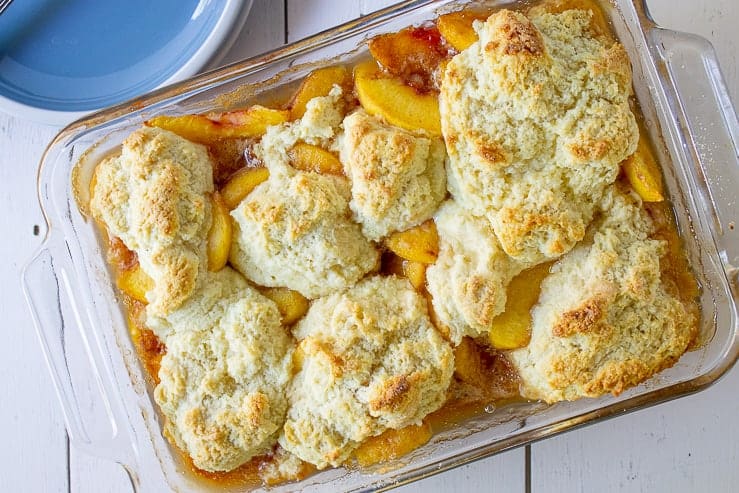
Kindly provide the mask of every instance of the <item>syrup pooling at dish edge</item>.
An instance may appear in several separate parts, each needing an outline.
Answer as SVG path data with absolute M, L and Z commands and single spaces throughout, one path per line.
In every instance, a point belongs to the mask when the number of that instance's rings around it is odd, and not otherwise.
M 448 14 L 434 26 L 415 28 L 369 41 L 373 60 L 352 68 L 331 67 L 309 74 L 287 108 L 252 107 L 229 113 L 155 118 L 125 141 L 122 153 L 99 167 L 93 181 L 93 210 L 116 246 L 119 284 L 134 315 L 137 337 L 172 439 L 205 473 L 228 482 L 233 465 L 244 460 L 243 477 L 262 469 L 264 482 L 295 479 L 317 467 L 388 460 L 425 443 L 440 424 L 466 406 L 481 410 L 486 404 L 517 396 L 552 401 L 620 392 L 672 364 L 686 349 L 696 333 L 695 288 L 662 200 L 659 172 L 629 106 L 630 73 L 625 54 L 606 32 L 599 13 L 564 9 L 560 1 L 517 12 Z M 277 311 L 289 343 L 266 353 L 249 333 L 273 330 Z M 192 383 L 176 370 L 186 360 L 192 374 L 204 374 L 202 388 L 190 390 Z M 239 278 L 235 294 L 217 289 L 222 271 Z M 283 422 L 250 433 L 244 423 L 273 422 L 276 412 Z M 238 383 L 248 373 L 254 381 L 249 389 Z M 248 302 L 265 309 L 235 309 Z M 568 89 L 544 94 L 544 86 Z M 437 193 L 442 182 L 451 193 Z

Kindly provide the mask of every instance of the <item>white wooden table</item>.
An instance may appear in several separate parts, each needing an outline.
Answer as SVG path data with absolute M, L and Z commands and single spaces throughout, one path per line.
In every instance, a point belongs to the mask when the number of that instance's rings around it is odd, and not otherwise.
M 481 492 L 608 491 L 720 492 L 739 491 L 739 367 L 718 383 L 700 394 L 572 432 L 510 452 L 404 487 L 403 492 L 477 491 Z M 42 223 L 35 192 L 36 168 L 43 150 L 57 130 L 0 114 L 0 260 L 0 315 L 4 321 L 0 351 L 0 492 L 131 492 L 131 488 L 121 468 L 78 452 L 69 443 L 54 394 L 19 287 L 19 269 L 40 241 L 33 228 Z M 394 0 L 256 0 L 245 30 L 224 61 L 234 61 L 304 37 L 389 4 Z M 735 105 L 739 100 L 739 79 L 737 75 L 737 48 L 739 44 L 739 0 L 648 0 L 655 19 L 665 27 L 701 34 L 714 43 Z

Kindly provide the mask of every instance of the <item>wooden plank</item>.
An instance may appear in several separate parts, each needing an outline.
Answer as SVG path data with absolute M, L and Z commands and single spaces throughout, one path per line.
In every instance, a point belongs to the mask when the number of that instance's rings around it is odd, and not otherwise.
M 0 113 L 0 212 L 0 234 L 4 240 L 0 242 L 0 281 L 0 311 L 4 322 L 3 339 L 0 348 L 0 393 L 3 401 L 0 405 L 3 445 L 0 449 L 0 483 L 2 491 L 27 491 L 66 492 L 68 488 L 67 443 L 62 416 L 20 287 L 20 270 L 42 239 L 34 233 L 33 226 L 43 224 L 36 193 L 36 172 L 41 155 L 47 143 L 57 131 L 25 122 Z
M 240 34 L 220 64 L 224 65 L 248 58 L 281 46 L 285 41 L 285 5 L 283 1 L 273 0 L 254 0 L 252 9 Z
M 713 491 L 736 491 L 739 483 L 739 425 L 736 420 L 739 410 L 739 368 L 734 368 L 723 380 L 704 392 L 541 442 L 532 446 L 532 491 L 645 491 L 654 492 Z M 714 44 L 733 102 L 739 102 L 739 82 L 736 53 L 739 42 L 739 33 L 735 25 L 739 15 L 739 4 L 734 0 L 706 0 L 680 3 L 679 9 L 672 0 L 647 0 L 652 14 L 660 25 L 677 30 L 696 33 L 708 38 Z
M 328 0 L 288 0 L 287 5 L 288 41 L 290 42 L 298 40 L 332 27 L 391 5 L 397 3 L 397 0 L 358 0 L 339 2 Z
M 359 1 L 345 1 L 339 2 L 328 0 L 287 0 L 287 34 L 288 42 L 295 41 L 356 18 L 361 14 Z
M 520 448 L 502 454 L 460 467 L 397 489 L 398 493 L 446 493 L 456 491 L 467 493 L 522 493 L 526 492 L 525 481 L 525 457 L 524 448 Z
M 116 463 L 88 455 L 71 447 L 70 452 L 70 491 L 76 493 L 90 492 L 95 493 L 103 490 L 107 493 L 132 493 L 133 491 L 130 481 L 124 469 Z
M 398 3 L 398 0 L 359 0 L 360 12 L 362 16 L 367 14 L 392 5 Z
M 696 491 L 719 492 L 735 491 L 739 480 L 739 426 L 736 421 L 739 410 L 739 368 L 735 368 L 728 376 L 713 387 L 694 396 L 685 398 L 579 430 L 535 444 L 532 448 L 532 491 L 614 492 L 619 491 L 678 492 Z

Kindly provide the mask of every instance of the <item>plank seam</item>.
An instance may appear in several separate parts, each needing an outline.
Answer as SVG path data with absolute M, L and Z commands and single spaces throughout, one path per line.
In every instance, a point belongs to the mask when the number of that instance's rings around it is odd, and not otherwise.
M 283 0 L 283 7 L 284 17 L 283 21 L 284 33 L 284 38 L 283 43 L 286 44 L 289 42 L 289 37 L 288 8 L 288 0 Z
M 72 489 L 71 488 L 72 484 L 71 471 L 71 462 L 70 441 L 69 436 L 65 429 L 65 441 L 67 478 L 67 492 L 72 493 Z
M 525 464 L 524 485 L 524 489 L 525 493 L 531 493 L 532 490 L 531 485 L 531 445 L 525 445 Z

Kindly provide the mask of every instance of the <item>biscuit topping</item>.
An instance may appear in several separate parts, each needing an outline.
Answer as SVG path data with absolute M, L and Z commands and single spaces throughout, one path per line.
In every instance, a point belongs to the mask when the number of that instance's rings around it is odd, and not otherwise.
M 216 273 L 208 273 L 201 290 L 167 319 L 169 330 L 164 338 L 168 350 L 161 360 L 160 382 L 155 391 L 155 397 L 166 419 L 165 429 L 178 445 L 189 454 L 198 468 L 208 471 L 226 471 L 236 468 L 255 455 L 267 453 L 275 442 L 275 436 L 282 425 L 287 407 L 285 390 L 291 374 L 292 342 L 286 330 L 280 324 L 280 315 L 275 304 L 252 288 L 233 270 L 226 268 Z
M 323 296 L 352 285 L 377 265 L 379 254 L 373 246 L 362 234 L 359 226 L 351 220 L 349 206 L 349 186 L 345 178 L 306 172 L 293 172 L 282 174 L 272 174 L 267 181 L 261 184 L 232 212 L 234 231 L 231 258 L 232 265 L 249 279 L 264 286 L 291 288 L 309 299 Z
M 362 231 L 369 239 L 378 240 L 394 231 L 404 231 L 430 218 L 446 194 L 446 184 L 444 164 L 445 154 L 443 143 L 438 139 L 416 136 L 399 128 L 384 124 L 378 119 L 369 115 L 364 110 L 358 110 L 344 120 L 345 135 L 341 156 L 346 172 L 352 184 L 352 198 L 350 204 L 356 220 L 362 224 Z
M 155 315 L 165 315 L 180 306 L 195 290 L 199 275 L 207 269 L 205 238 L 211 222 L 210 204 L 205 195 L 213 191 L 212 166 L 205 147 L 190 142 L 166 130 L 144 127 L 131 134 L 124 142 L 120 156 L 108 158 L 98 165 L 91 204 L 92 214 L 106 225 L 109 235 L 119 238 L 129 250 L 135 251 L 144 272 L 153 279 L 154 287 L 145 295 L 149 302 L 148 310 Z
M 364 439 L 377 435 L 389 428 L 398 429 L 416 423 L 443 404 L 454 367 L 452 350 L 429 321 L 424 301 L 405 279 L 375 276 L 366 279 L 347 291 L 314 301 L 306 317 L 295 327 L 301 369 L 294 378 L 289 391 L 290 409 L 279 443 L 289 451 L 320 468 L 341 464 Z
M 513 351 L 511 355 L 523 381 L 522 392 L 525 397 L 553 402 L 589 396 L 594 397 L 609 392 L 616 394 L 644 380 L 673 363 L 687 349 L 697 330 L 693 313 L 678 299 L 669 293 L 661 281 L 660 262 L 665 253 L 665 242 L 649 238 L 654 229 L 645 212 L 640 207 L 640 200 L 631 193 L 624 193 L 614 187 L 608 191 L 601 206 L 602 212 L 590 229 L 584 241 L 554 264 L 552 272 L 543 282 L 539 302 L 532 312 L 532 340 L 526 348 Z
M 510 55 L 527 54 L 536 56 L 544 54 L 544 43 L 539 32 L 529 19 L 520 15 L 517 15 L 510 11 L 505 10 L 494 16 L 492 40 L 485 45 L 485 51 L 497 51 L 506 55 Z
M 479 40 L 450 61 L 442 80 L 440 102 L 442 128 L 450 157 L 448 183 L 453 196 L 464 208 L 489 219 L 504 251 L 519 261 L 539 263 L 561 256 L 583 238 L 597 204 L 610 184 L 616 179 L 620 162 L 635 151 L 639 132 L 628 101 L 631 90 L 630 68 L 622 46 L 594 36 L 590 28 L 591 12 L 574 9 L 560 14 L 540 13 L 529 19 L 517 12 L 500 10 L 483 23 L 477 23 Z

